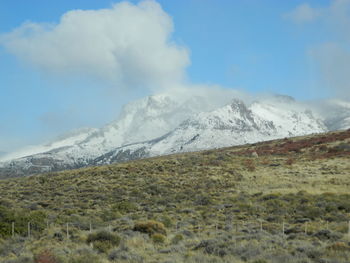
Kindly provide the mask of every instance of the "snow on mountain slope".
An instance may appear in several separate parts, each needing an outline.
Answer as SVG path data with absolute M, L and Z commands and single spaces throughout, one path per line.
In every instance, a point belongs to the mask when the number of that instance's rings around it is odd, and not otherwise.
M 187 118 L 196 113 L 206 108 L 209 109 L 213 106 L 209 104 L 202 98 L 197 96 L 184 100 L 177 100 L 167 95 L 162 94 L 148 97 L 129 104 L 124 107 L 118 119 L 106 126 L 96 131 L 84 140 L 71 147 L 70 147 L 59 153 L 62 158 L 67 157 L 67 161 L 81 163 L 85 161 L 89 161 L 113 149 L 132 143 L 146 141 L 159 137 L 169 132 Z
M 218 102 L 214 102 L 206 97 L 199 94 L 195 95 L 172 96 L 168 94 L 160 94 L 147 97 L 127 104 L 123 109 L 118 119 L 100 129 L 92 129 L 74 133 L 59 139 L 49 144 L 30 147 L 24 149 L 8 155 L 1 159 L 2 162 L 16 159 L 21 163 L 25 162 L 29 159 L 19 160 L 28 156 L 34 156 L 36 161 L 46 166 L 55 162 L 75 167 L 80 167 L 88 164 L 94 159 L 113 149 L 132 143 L 154 139 L 167 133 L 174 129 L 184 120 L 196 113 L 206 110 L 210 110 L 216 107 Z M 0 163 L 0 167 L 8 164 Z M 39 159 L 44 161 L 38 161 Z
M 154 140 L 147 142 L 125 146 L 114 150 L 96 160 L 96 164 L 107 163 L 122 161 L 128 158 L 133 159 L 141 157 L 155 156 L 179 152 L 192 151 L 236 145 L 286 137 L 317 133 L 326 131 L 325 126 L 308 111 L 303 108 L 291 109 L 293 105 L 286 106 L 282 110 L 281 105 L 275 106 L 271 101 L 269 104 L 260 102 L 254 102 L 249 109 L 241 100 L 233 100 L 230 104 L 210 112 L 200 113 L 190 118 L 183 122 L 175 129 L 171 132 Z
M 165 153 L 181 151 L 188 151 L 212 148 L 225 147 L 223 146 L 242 144 L 252 141 L 263 136 L 269 136 L 275 129 L 272 122 L 264 120 L 256 116 L 239 100 L 234 100 L 232 103 L 216 110 L 206 113 L 201 113 L 183 122 L 181 125 L 165 138 L 152 147 L 152 153 L 156 155 L 163 154 L 165 148 Z
M 185 121 L 174 131 L 152 147 L 152 154 L 162 154 L 163 149 L 167 149 L 166 152 L 189 151 L 204 149 L 215 148 L 248 143 L 290 136 L 294 136 L 327 131 L 320 121 L 312 116 L 311 112 L 302 112 L 287 110 L 279 110 L 271 104 L 255 103 L 248 107 L 241 101 L 233 99 L 232 103 L 209 113 L 201 113 L 194 117 Z
M 350 127 L 350 102 L 348 102 L 340 100 L 329 100 L 322 103 L 323 104 L 318 104 L 318 111 L 320 111 L 323 117 L 325 125 L 327 126 L 329 130 L 342 130 L 349 129 Z
M 262 118 L 272 121 L 276 127 L 277 133 L 279 137 L 286 137 L 304 135 L 306 134 L 323 132 L 327 131 L 327 128 L 320 119 L 313 115 L 312 111 L 300 103 L 293 100 L 289 100 L 278 98 L 271 98 L 267 100 L 253 102 L 250 108 L 254 114 Z
M 12 153 L 8 153 L 0 157 L 0 161 L 2 162 L 23 157 L 37 154 L 50 151 L 56 149 L 60 149 L 66 147 L 70 147 L 79 143 L 83 141 L 87 138 L 92 134 L 98 130 L 94 128 L 81 128 L 67 133 L 53 141 L 46 144 L 41 145 L 29 146 L 22 149 L 18 151 Z
M 277 96 L 253 102 L 248 106 L 236 98 L 224 106 L 220 104 L 223 100 L 217 100 L 209 96 L 201 96 L 201 94 L 182 96 L 173 96 L 169 94 L 163 94 L 147 97 L 128 104 L 123 109 L 118 119 L 102 128 L 85 130 L 71 134 L 49 144 L 37 147 L 7 156 L 6 162 L 0 162 L 0 176 L 23 175 L 46 171 L 59 170 L 94 165 L 105 164 L 179 152 L 192 151 L 229 146 L 300 135 L 324 132 L 331 128 L 345 127 L 350 124 L 350 103 L 331 103 L 333 111 L 328 111 L 325 116 L 319 109 L 316 113 L 311 111 L 304 105 L 287 96 Z M 323 116 L 322 120 L 317 117 Z

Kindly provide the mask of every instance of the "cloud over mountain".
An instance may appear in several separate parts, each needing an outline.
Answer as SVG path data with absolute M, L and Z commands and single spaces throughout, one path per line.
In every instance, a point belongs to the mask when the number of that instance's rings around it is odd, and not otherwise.
M 189 57 L 187 49 L 174 43 L 170 38 L 173 31 L 173 23 L 171 18 L 161 7 L 157 2 L 150 0 L 145 0 L 136 5 L 126 2 L 116 3 L 110 9 L 90 10 L 75 10 L 65 13 L 61 18 L 58 24 L 49 24 L 26 22 L 11 32 L 0 37 L 0 41 L 8 51 L 27 63 L 47 72 L 58 74 L 85 74 L 111 81 L 120 88 L 143 87 L 151 87 L 155 89 L 181 82 L 185 76 L 185 70 L 189 63 Z

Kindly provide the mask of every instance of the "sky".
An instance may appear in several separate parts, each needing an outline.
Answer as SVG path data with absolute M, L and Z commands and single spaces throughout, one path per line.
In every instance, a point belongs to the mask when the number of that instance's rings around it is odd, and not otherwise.
M 299 100 L 314 100 L 334 97 L 349 98 L 350 68 L 350 0 L 312 0 L 308 1 L 252 0 L 160 0 L 156 1 L 68 0 L 53 1 L 41 0 L 1 0 L 0 8 L 0 151 L 10 152 L 29 144 L 34 144 L 49 140 L 62 133 L 81 127 L 100 127 L 117 118 L 121 108 L 127 102 L 149 95 L 175 89 L 189 89 L 200 86 L 239 90 L 251 94 L 274 93 L 290 95 Z

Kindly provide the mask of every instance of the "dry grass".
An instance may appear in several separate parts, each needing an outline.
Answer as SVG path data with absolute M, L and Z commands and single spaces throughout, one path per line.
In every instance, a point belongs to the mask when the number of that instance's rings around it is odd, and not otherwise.
M 34 256 L 44 251 L 42 257 L 53 255 L 57 262 L 238 262 L 302 262 L 317 262 L 322 259 L 331 262 L 349 262 L 350 254 L 347 222 L 350 218 L 350 152 L 347 147 L 350 143 L 350 131 L 339 132 L 266 142 L 236 147 L 153 158 L 119 164 L 10 179 L 0 181 L 0 219 L 0 234 L 4 238 L 0 243 L 0 262 L 34 262 Z M 121 237 L 121 244 L 103 249 L 103 253 L 85 244 L 92 225 L 92 232 L 103 230 L 112 232 Z M 141 231 L 137 228 L 138 222 L 155 222 L 164 228 L 161 238 L 152 239 L 152 233 Z M 32 222 L 32 241 L 16 237 L 11 240 L 10 222 L 15 221 L 17 226 L 24 226 L 18 236 L 26 236 L 26 224 L 29 217 Z M 70 239 L 66 237 L 66 222 L 69 226 Z M 283 221 L 285 225 L 285 235 L 281 234 Z M 41 228 L 34 229 L 37 221 L 41 223 Z M 258 158 L 252 156 L 251 152 L 258 152 Z M 307 235 L 304 228 L 307 220 Z M 49 228 L 42 226 L 49 222 Z M 260 220 L 263 228 L 261 232 Z

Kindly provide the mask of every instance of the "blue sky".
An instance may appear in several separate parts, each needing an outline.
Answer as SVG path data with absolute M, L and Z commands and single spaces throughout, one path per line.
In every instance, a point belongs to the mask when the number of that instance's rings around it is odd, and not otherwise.
M 292 95 L 301 100 L 319 99 L 337 96 L 343 97 L 348 95 L 347 87 L 350 64 L 350 40 L 347 36 L 350 23 L 350 0 L 281 1 L 277 0 L 168 0 L 150 1 L 149 7 L 141 6 L 139 1 L 130 1 L 129 7 L 122 8 L 118 1 L 102 0 L 64 0 L 58 1 L 36 0 L 2 0 L 0 4 L 0 151 L 11 151 L 24 145 L 45 141 L 65 131 L 84 126 L 98 127 L 116 118 L 122 105 L 131 100 L 162 91 L 162 87 L 179 83 L 217 85 L 227 88 L 237 89 L 256 94 L 268 92 Z M 114 27 L 112 23 L 103 33 L 97 32 L 93 36 L 108 38 L 111 34 L 117 46 L 121 43 L 118 34 L 125 34 L 130 41 L 131 47 L 116 51 L 118 64 L 105 65 L 110 61 L 102 58 L 106 47 L 85 32 L 96 30 L 94 24 L 111 22 L 124 24 Z M 102 10 L 100 9 L 116 10 L 111 16 L 115 21 L 103 20 L 103 13 L 97 12 L 86 18 L 86 11 L 71 11 L 76 10 Z M 75 43 L 81 39 L 84 48 L 69 51 L 72 45 L 59 46 L 61 38 L 67 37 L 67 43 Z M 166 59 L 139 66 L 146 60 L 158 56 Z M 151 55 L 136 55 L 146 45 Z M 136 21 L 139 9 L 143 10 L 142 16 L 147 23 Z M 79 23 L 75 32 L 76 38 L 69 33 L 69 28 Z M 67 11 L 71 14 L 64 25 L 61 18 Z M 50 58 L 53 47 L 59 56 Z M 29 29 L 22 24 L 30 24 Z M 56 30 L 59 24 L 62 30 Z M 137 29 L 140 25 L 146 28 Z M 131 34 L 134 29 L 136 36 Z

